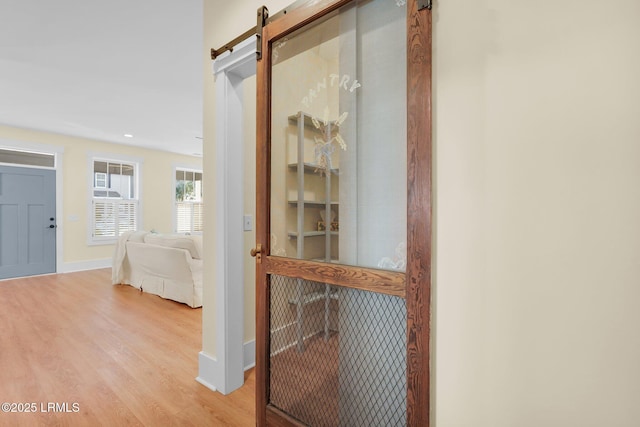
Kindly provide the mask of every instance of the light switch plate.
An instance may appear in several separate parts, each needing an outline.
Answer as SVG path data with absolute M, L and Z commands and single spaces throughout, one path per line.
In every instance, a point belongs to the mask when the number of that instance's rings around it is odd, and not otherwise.
M 243 220 L 244 227 L 243 225 L 244 232 L 245 231 L 251 231 L 253 226 L 253 220 L 252 215 L 244 215 Z

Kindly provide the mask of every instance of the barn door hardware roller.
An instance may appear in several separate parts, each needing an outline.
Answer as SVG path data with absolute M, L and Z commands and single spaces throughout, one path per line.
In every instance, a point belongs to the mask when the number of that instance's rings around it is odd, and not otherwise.
M 269 12 L 266 6 L 260 6 L 257 11 L 257 23 L 256 27 L 257 41 L 256 52 L 257 60 L 261 60 L 262 56 L 262 44 L 263 28 L 266 23 L 269 16 Z
M 217 49 L 211 49 L 211 59 L 214 60 L 223 53 L 227 51 L 232 52 L 235 46 L 254 35 L 257 35 L 257 59 L 261 59 L 261 48 L 262 28 L 266 23 L 269 14 L 266 6 L 263 6 L 258 9 L 257 25 L 254 27 L 246 31 L 242 34 L 221 47 Z

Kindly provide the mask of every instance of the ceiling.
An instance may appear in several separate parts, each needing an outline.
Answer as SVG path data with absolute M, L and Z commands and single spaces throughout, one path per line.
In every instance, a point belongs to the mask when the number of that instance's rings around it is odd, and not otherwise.
M 0 0 L 0 124 L 168 151 L 190 155 L 202 155 L 203 44 L 203 0 L 55 0 Z

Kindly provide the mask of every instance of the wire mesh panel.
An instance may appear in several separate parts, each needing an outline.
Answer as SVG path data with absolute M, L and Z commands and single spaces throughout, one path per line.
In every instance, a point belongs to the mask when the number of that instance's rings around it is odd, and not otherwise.
M 269 403 L 302 422 L 312 426 L 385 426 L 406 425 L 406 305 L 401 298 L 280 276 L 272 275 L 270 279 L 271 285 L 270 326 L 270 366 Z

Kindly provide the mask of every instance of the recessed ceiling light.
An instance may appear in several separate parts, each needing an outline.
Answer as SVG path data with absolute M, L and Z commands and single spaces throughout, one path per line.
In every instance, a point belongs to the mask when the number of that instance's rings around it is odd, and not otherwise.
M 131 134 L 124 134 L 124 137 L 129 138 L 133 138 L 133 135 Z

